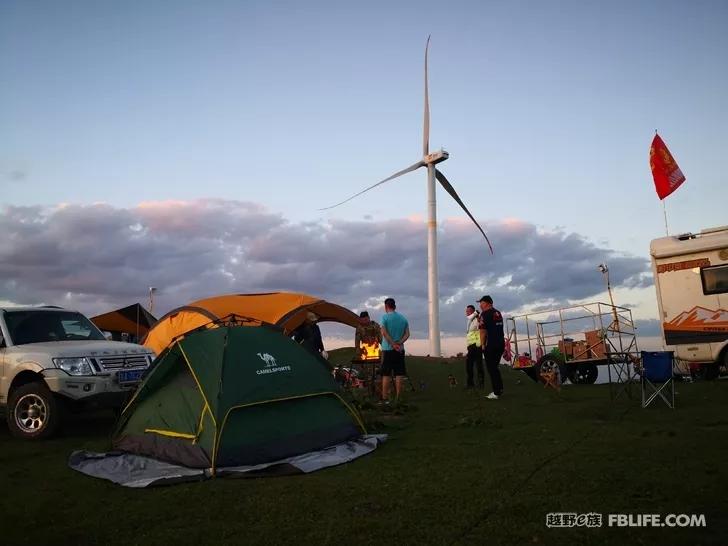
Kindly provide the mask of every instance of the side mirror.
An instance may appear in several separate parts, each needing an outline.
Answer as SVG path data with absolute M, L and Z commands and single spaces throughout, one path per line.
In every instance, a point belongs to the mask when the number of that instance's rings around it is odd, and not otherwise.
M 6 347 L 6 343 L 3 335 L 0 332 L 0 348 L 4 348 Z
M 106 340 L 111 341 L 113 340 L 113 336 L 111 332 L 105 331 L 104 330 L 103 334 Z

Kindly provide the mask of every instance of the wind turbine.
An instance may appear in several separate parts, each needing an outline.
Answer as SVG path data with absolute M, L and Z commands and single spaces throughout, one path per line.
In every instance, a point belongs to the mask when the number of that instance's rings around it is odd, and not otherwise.
M 425 53 L 424 88 L 423 158 L 412 165 L 365 189 L 341 202 L 319 210 L 327 210 L 341 205 L 386 182 L 423 167 L 427 167 L 428 247 L 428 300 L 430 355 L 435 356 L 441 356 L 439 321 L 439 297 L 437 252 L 436 179 L 445 190 L 459 205 L 482 233 L 492 254 L 493 249 L 484 231 L 467 208 L 453 187 L 442 172 L 434 166 L 448 159 L 449 155 L 444 149 L 430 154 L 429 147 L 430 117 L 428 83 L 428 55 L 430 36 L 428 36 Z

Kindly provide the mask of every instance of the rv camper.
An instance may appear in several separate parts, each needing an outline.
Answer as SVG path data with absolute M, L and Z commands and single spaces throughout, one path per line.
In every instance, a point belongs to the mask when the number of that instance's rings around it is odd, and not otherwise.
M 721 367 L 728 367 L 728 226 L 716 228 L 705 229 L 698 233 L 656 239 L 651 242 L 652 265 L 664 342 L 668 349 L 675 351 L 675 357 L 688 366 L 681 372 L 697 372 L 707 380 L 719 376 Z

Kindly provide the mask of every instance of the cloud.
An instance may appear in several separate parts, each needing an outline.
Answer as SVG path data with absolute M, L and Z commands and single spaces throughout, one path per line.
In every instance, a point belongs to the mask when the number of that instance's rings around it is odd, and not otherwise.
M 644 319 L 640 320 L 636 320 L 636 326 L 638 333 L 639 337 L 648 336 L 653 337 L 657 337 L 662 335 L 662 329 L 660 321 L 656 319 Z
M 409 317 L 415 336 L 424 337 L 427 330 L 427 258 L 425 226 L 422 219 L 290 221 L 256 203 L 208 199 L 192 201 L 148 202 L 126 210 L 105 204 L 46 207 L 5 207 L 0 213 L 0 299 L 25 304 L 56 304 L 76 307 L 91 315 L 137 301 L 145 302 L 149 285 L 159 288 L 155 298 L 157 314 L 202 297 L 224 293 L 287 290 L 311 293 L 356 309 L 375 309 L 384 296 L 395 296 L 401 310 Z M 439 234 L 439 270 L 441 303 L 441 328 L 445 333 L 460 334 L 464 305 L 489 292 L 501 310 L 508 312 L 539 305 L 559 304 L 591 297 L 604 291 L 603 279 L 595 267 L 604 260 L 608 262 L 614 287 L 640 287 L 652 284 L 647 260 L 596 245 L 580 234 L 541 229 L 517 218 L 486 222 L 496 255 L 490 256 L 481 235 L 470 223 L 459 218 L 441 222 Z
M 4 177 L 11 182 L 21 182 L 25 181 L 28 177 L 28 172 L 22 169 L 13 169 L 4 173 Z

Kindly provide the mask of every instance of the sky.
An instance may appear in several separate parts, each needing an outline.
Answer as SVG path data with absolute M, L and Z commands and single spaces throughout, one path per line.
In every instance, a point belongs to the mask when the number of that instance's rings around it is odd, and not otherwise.
M 431 148 L 445 147 L 451 158 L 440 166 L 491 238 L 496 254 L 489 255 L 482 237 L 446 193 L 438 191 L 441 327 L 456 348 L 464 328 L 463 307 L 488 292 L 506 314 L 537 307 L 606 299 L 598 263 L 608 261 L 617 302 L 632 308 L 645 336 L 657 336 L 657 311 L 649 264 L 649 240 L 665 235 L 663 212 L 650 175 L 647 150 L 657 129 L 688 179 L 665 203 L 671 235 L 728 223 L 725 154 L 728 142 L 728 3 L 723 1 L 669 2 L 369 2 L 17 1 L 0 2 L 0 203 L 0 301 L 17 304 L 53 303 L 75 307 L 91 315 L 147 298 L 148 286 L 157 286 L 156 315 L 198 298 L 222 293 L 291 290 L 308 292 L 359 310 L 381 311 L 382 297 L 394 296 L 409 317 L 415 338 L 426 338 L 425 172 L 410 173 L 336 209 L 318 211 L 421 159 L 424 44 L 431 34 L 430 60 Z

